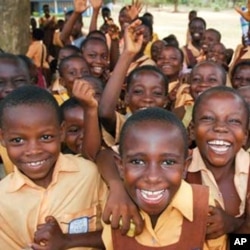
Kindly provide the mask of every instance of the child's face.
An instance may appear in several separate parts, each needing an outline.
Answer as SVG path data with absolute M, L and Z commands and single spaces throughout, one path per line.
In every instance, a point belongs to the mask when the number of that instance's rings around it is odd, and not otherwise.
M 153 41 L 151 48 L 151 56 L 154 61 L 157 61 L 159 55 L 162 49 L 164 48 L 165 44 L 162 40 L 158 40 L 154 42 Z
M 87 62 L 90 70 L 91 75 L 92 75 L 99 78 L 100 77 L 101 77 L 107 68 L 108 66 L 108 52 L 107 48 L 102 42 L 96 41 L 92 41 L 87 43 L 83 50 L 83 56 Z
M 15 89 L 25 85 L 30 82 L 30 78 L 29 74 L 28 69 L 27 69 L 16 62 L 12 60 L 8 59 L 1 59 L 0 64 L 0 100 L 4 98 L 11 92 Z
M 21 172 L 39 186 L 46 187 L 51 183 L 54 167 L 59 155 L 62 138 L 62 130 L 58 120 L 57 120 L 55 112 L 50 106 L 43 104 L 36 104 L 32 105 L 21 105 L 14 107 L 5 108 L 3 117 L 4 119 L 2 128 L 0 131 L 1 141 L 6 148 L 9 156 L 11 160 Z
M 72 58 L 65 63 L 62 72 L 61 80 L 63 85 L 64 85 L 67 90 L 69 95 L 71 96 L 72 95 L 72 91 L 73 85 L 75 80 L 83 78 L 85 76 L 89 75 L 89 70 L 88 66 L 85 61 L 79 58 Z
M 199 94 L 212 87 L 218 86 L 223 84 L 222 75 L 222 73 L 219 68 L 218 69 L 215 65 L 207 64 L 203 64 L 195 68 L 191 74 L 191 80 L 190 89 L 192 97 L 196 100 Z
M 205 31 L 201 41 L 202 45 L 202 48 L 204 52 L 207 52 L 210 47 L 214 44 L 219 42 L 215 33 L 211 31 L 207 30 L 209 31 Z
M 238 90 L 238 91 L 240 94 L 248 104 L 250 107 L 250 85 L 248 86 L 240 87 Z
M 164 75 L 168 76 L 170 81 L 173 80 L 177 80 L 177 79 L 182 68 L 181 57 L 180 53 L 176 48 L 170 47 L 166 47 L 162 49 L 160 53 L 157 61 L 157 65 Z
M 237 89 L 243 86 L 250 85 L 250 66 L 246 65 L 239 67 L 236 71 L 234 75 L 234 76 L 231 81 L 232 83 L 233 88 Z
M 181 183 L 183 170 L 186 164 L 184 153 L 184 143 L 179 131 L 180 130 L 173 125 L 160 122 L 149 121 L 136 124 L 129 128 L 124 139 L 123 148 L 123 154 L 120 160 L 117 161 L 121 177 L 123 178 L 125 187 L 131 197 L 138 206 L 141 209 L 155 219 L 159 216 L 162 211 L 167 207 L 176 193 Z
M 64 113 L 64 125 L 65 137 L 64 142 L 69 149 L 75 154 L 82 153 L 82 143 L 84 131 L 84 113 L 82 107 L 78 106 L 75 107 L 70 109 L 65 110 Z
M 202 21 L 198 20 L 196 20 L 192 22 L 189 29 L 191 37 L 192 37 L 192 41 L 201 41 L 201 40 L 203 37 L 205 31 L 205 27 Z
M 242 101 L 238 97 L 231 93 L 223 93 L 213 93 L 205 97 L 198 106 L 196 111 L 194 123 L 194 132 L 196 144 L 199 149 L 204 162 L 208 168 L 229 167 L 233 165 L 236 154 L 245 143 L 247 138 L 247 120 L 248 118 Z
M 166 89 L 164 81 L 162 77 L 157 73 L 153 72 L 141 71 L 134 76 L 128 91 L 126 95 L 126 101 L 132 113 L 133 113 L 137 110 L 149 107 L 163 107 L 166 103 Z
M 226 64 L 226 52 L 225 47 L 220 43 L 216 43 L 218 44 L 214 44 L 213 46 L 209 48 L 207 56 L 208 60 L 211 60 L 221 64 L 221 65 Z

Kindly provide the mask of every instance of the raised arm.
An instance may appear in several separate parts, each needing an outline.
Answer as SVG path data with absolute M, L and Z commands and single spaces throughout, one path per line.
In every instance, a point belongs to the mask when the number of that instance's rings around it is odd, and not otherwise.
M 136 55 L 140 50 L 142 45 L 143 37 L 142 30 L 143 32 L 143 28 L 141 25 L 140 27 L 141 21 L 137 19 L 137 20 L 130 24 L 126 29 L 124 35 L 125 43 L 125 47 L 123 52 L 119 58 L 111 76 L 108 81 L 103 92 L 99 108 L 99 115 L 101 119 L 102 124 L 106 130 L 114 136 L 116 125 L 116 114 L 115 114 L 117 102 L 118 102 L 121 90 L 130 64 L 133 60 Z
M 82 106 L 84 110 L 84 137 L 82 141 L 82 155 L 86 158 L 90 160 L 94 161 L 99 150 L 101 146 L 101 137 L 98 118 L 98 105 L 97 101 L 94 96 L 95 96 L 95 92 L 93 88 L 89 82 L 83 79 L 79 80 L 76 80 L 74 83 L 72 92 L 74 97 L 75 96 Z
M 94 31 L 92 30 L 96 30 L 98 29 L 97 26 L 97 21 L 99 12 L 101 7 L 103 3 L 103 0 L 90 0 L 90 3 L 93 9 L 93 13 L 92 14 L 89 28 L 89 32 Z
M 244 11 L 238 6 L 235 7 L 235 9 L 243 18 L 249 22 L 250 22 L 250 0 L 248 0 L 247 7 L 247 9 L 248 10 Z
M 74 10 L 70 17 L 69 18 L 65 23 L 61 32 L 60 37 L 61 40 L 64 45 L 69 44 L 70 44 L 70 36 L 74 25 L 83 12 L 87 10 L 88 6 L 87 5 L 87 0 L 74 0 Z

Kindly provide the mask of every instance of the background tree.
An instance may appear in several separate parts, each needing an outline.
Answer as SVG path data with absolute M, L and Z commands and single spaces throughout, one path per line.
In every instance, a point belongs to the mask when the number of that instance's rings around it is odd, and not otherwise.
M 0 0 L 0 28 L 1 32 L 0 41 L 0 48 L 7 52 L 18 54 L 22 53 L 26 53 L 30 39 L 29 41 L 30 34 L 29 36 L 30 12 L 30 0 Z

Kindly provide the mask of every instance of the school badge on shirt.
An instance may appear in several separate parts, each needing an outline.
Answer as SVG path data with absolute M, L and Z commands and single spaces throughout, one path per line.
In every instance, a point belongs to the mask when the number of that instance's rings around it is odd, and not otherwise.
M 87 217 L 81 217 L 73 220 L 69 223 L 68 232 L 70 234 L 75 234 L 84 233 L 88 232 L 89 228 L 89 218 Z

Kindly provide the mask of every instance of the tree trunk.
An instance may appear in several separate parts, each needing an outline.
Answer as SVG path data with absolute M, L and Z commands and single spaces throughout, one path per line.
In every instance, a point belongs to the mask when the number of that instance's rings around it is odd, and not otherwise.
M 178 12 L 178 0 L 174 0 L 174 12 Z
M 1 32 L 0 41 L 0 48 L 6 52 L 17 54 L 25 54 L 27 50 L 30 40 L 29 26 L 30 22 L 30 0 L 0 0 L 0 28 Z

